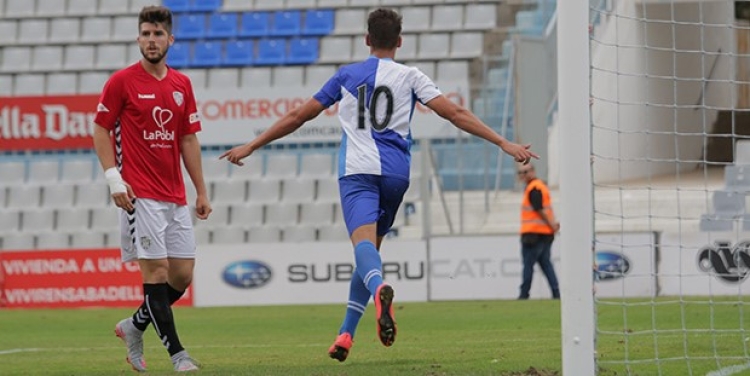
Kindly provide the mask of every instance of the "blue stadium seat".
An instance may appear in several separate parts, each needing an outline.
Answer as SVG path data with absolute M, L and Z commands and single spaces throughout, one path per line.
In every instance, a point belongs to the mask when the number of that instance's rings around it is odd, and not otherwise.
M 304 25 L 301 32 L 302 35 L 329 35 L 333 30 L 335 25 L 334 20 L 334 10 L 306 10 Z
M 287 64 L 310 64 L 316 62 L 318 58 L 319 44 L 318 38 L 292 38 L 289 42 L 289 55 L 286 61 Z
M 222 66 L 223 65 L 228 66 L 248 66 L 254 64 L 254 42 L 251 40 L 236 40 L 232 41 L 228 41 L 225 46 L 225 54 Z
M 279 38 L 277 39 L 263 39 L 258 42 L 258 53 L 256 61 L 256 65 L 283 65 L 286 60 L 286 40 Z
M 247 12 L 242 15 L 240 31 L 240 36 L 245 37 L 264 37 L 269 35 L 270 27 L 269 20 L 270 22 L 270 14 L 267 12 Z
M 191 0 L 163 0 L 162 5 L 170 9 L 174 13 L 187 12 L 191 10 Z
M 212 13 L 209 18 L 209 25 L 207 35 L 208 38 L 235 38 L 238 34 L 238 17 L 237 13 Z
M 222 60 L 222 43 L 217 41 L 202 41 L 200 42 L 195 42 L 191 66 L 200 67 L 210 67 L 219 66 Z
M 185 67 L 189 65 L 190 57 L 190 42 L 175 42 L 169 49 L 167 56 L 167 64 L 174 68 L 181 68 Z
M 192 0 L 191 7 L 190 5 L 190 10 L 194 12 L 214 12 L 219 10 L 223 4 L 223 0 Z
M 201 14 L 184 14 L 177 17 L 176 18 L 175 36 L 180 39 L 199 39 L 204 37 L 206 32 L 206 23 L 205 16 Z
M 278 11 L 274 12 L 274 22 L 271 31 L 271 35 L 276 36 L 295 36 L 300 34 L 301 30 L 301 12 L 296 10 L 291 10 L 287 11 Z

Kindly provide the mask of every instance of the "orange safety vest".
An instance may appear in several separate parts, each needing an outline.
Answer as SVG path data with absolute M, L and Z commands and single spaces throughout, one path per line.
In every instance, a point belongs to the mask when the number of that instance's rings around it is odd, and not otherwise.
M 529 199 L 529 194 L 532 189 L 538 189 L 542 194 L 542 210 L 546 213 L 547 217 L 551 223 L 555 222 L 554 212 L 551 205 L 551 199 L 549 190 L 545 184 L 539 179 L 535 179 L 526 185 L 521 210 L 521 224 L 520 233 L 523 234 L 527 233 L 546 234 L 554 235 L 555 230 L 548 225 L 542 218 L 540 214 L 535 211 Z

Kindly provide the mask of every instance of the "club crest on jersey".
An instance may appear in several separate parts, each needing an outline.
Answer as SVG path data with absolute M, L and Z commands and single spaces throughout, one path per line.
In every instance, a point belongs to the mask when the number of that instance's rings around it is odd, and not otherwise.
M 175 91 L 174 93 L 173 91 L 173 97 L 177 105 L 180 106 L 182 105 L 184 101 L 183 94 L 179 92 Z

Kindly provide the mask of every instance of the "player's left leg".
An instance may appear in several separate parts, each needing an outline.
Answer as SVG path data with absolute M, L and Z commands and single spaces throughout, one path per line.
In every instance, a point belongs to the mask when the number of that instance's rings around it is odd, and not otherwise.
M 542 270 L 549 284 L 553 299 L 560 299 L 559 285 L 553 265 L 551 261 L 551 251 L 552 239 L 547 240 L 542 240 L 542 248 L 539 262 Z

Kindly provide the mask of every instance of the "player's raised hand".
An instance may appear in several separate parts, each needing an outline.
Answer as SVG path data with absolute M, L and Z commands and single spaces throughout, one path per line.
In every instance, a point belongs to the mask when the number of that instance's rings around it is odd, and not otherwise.
M 199 195 L 196 199 L 196 204 L 195 209 L 197 218 L 204 220 L 208 219 L 209 216 L 212 211 L 208 197 Z
M 222 154 L 218 159 L 222 159 L 226 158 L 230 162 L 236 165 L 240 166 L 244 166 L 242 159 L 248 156 L 252 153 L 252 150 L 248 144 L 237 146 Z
M 530 150 L 531 145 L 529 144 L 524 145 L 511 142 L 507 142 L 502 145 L 502 150 L 506 153 L 514 157 L 515 161 L 520 163 L 527 164 L 530 162 L 531 158 L 539 159 L 538 155 Z

